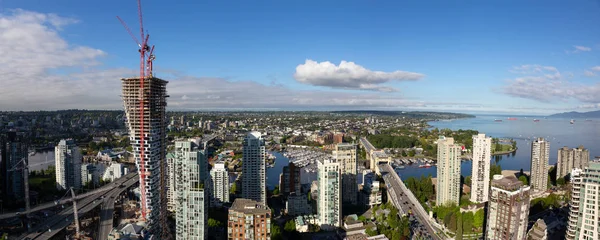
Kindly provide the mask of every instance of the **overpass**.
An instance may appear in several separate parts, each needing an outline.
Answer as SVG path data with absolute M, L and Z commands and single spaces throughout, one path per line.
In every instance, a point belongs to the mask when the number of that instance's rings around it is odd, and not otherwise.
M 424 225 L 426 230 L 432 238 L 437 240 L 444 239 L 436 234 L 440 232 L 439 227 L 430 217 L 411 191 L 407 188 L 395 170 L 388 164 L 381 164 L 377 166 L 382 175 L 388 189 L 388 198 L 392 200 L 392 204 L 402 212 L 412 211 L 413 214 L 420 223 Z
M 361 145 L 364 147 L 368 155 L 369 154 L 371 153 L 371 152 L 376 150 L 376 148 L 368 141 L 366 137 L 361 137 L 360 140 Z
M 101 204 L 104 204 L 110 202 L 114 202 L 117 196 L 119 196 L 122 192 L 131 187 L 139 182 L 139 178 L 137 172 L 135 173 L 131 173 L 124 176 L 107 185 L 108 189 L 107 191 L 98 192 L 95 194 L 90 195 L 77 201 L 78 211 L 78 216 L 81 217 Z M 31 233 L 25 233 L 16 239 L 41 239 L 43 240 L 51 238 L 73 222 L 73 207 L 71 206 L 64 209 L 55 215 L 47 219 L 42 223 L 39 224 L 31 229 Z

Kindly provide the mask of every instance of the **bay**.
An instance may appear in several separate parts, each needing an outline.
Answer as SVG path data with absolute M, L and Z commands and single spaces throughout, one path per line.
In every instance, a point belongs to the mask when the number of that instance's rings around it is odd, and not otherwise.
M 515 120 L 507 120 L 511 116 L 493 115 L 479 115 L 473 118 L 428 122 L 434 128 L 442 129 L 447 128 L 452 130 L 467 129 L 476 130 L 489 136 L 501 138 L 511 138 L 516 140 L 518 149 L 515 154 L 504 155 L 497 158 L 494 157 L 490 160 L 492 164 L 499 164 L 503 170 L 521 170 L 530 171 L 531 149 L 531 141 L 539 137 L 543 137 L 550 142 L 550 153 L 549 164 L 554 165 L 557 161 L 558 149 L 564 146 L 571 148 L 582 145 L 590 151 L 590 159 L 600 155 L 600 123 L 600 119 L 590 119 L 590 122 L 585 119 L 576 119 L 574 124 L 570 124 L 570 119 L 558 118 L 546 118 L 538 116 L 517 116 Z M 435 166 L 430 168 L 419 168 L 415 165 L 409 165 L 404 169 L 398 171 L 402 178 L 426 176 L 430 174 L 435 178 L 437 170 Z M 471 175 L 471 161 L 461 162 L 461 175 L 466 176 Z M 534 122 L 533 119 L 539 119 L 539 122 Z M 502 120 L 502 122 L 494 121 L 497 119 Z

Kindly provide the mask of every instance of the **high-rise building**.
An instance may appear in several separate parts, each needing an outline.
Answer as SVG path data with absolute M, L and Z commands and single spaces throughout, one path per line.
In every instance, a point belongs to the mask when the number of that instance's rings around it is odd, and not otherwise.
M 217 162 L 211 170 L 210 174 L 212 185 L 212 192 L 213 190 L 212 199 L 213 203 L 212 205 L 216 206 L 220 206 L 224 203 L 229 203 L 229 179 L 228 172 L 223 162 Z
M 566 146 L 558 150 L 557 173 L 557 178 L 564 178 L 570 173 L 573 168 L 583 169 L 588 166 L 590 155 L 589 150 L 584 148 L 582 145 L 577 148 L 570 149 Z
M 20 132 L 9 131 L 3 134 L 0 138 L 0 179 L 1 190 L 4 197 L 19 200 L 25 198 L 25 174 L 28 174 L 26 167 L 28 164 L 28 146 L 24 135 Z
M 487 202 L 489 194 L 489 183 L 491 152 L 492 144 L 491 137 L 486 137 L 485 134 L 479 134 L 473 136 L 473 145 L 472 164 L 471 187 L 471 195 L 470 202 L 480 203 Z
M 261 240 L 271 240 L 271 210 L 265 205 L 259 202 L 248 199 L 236 198 L 228 212 L 228 240 L 244 240 L 248 239 Z
M 153 77 L 147 77 L 142 80 L 138 78 L 122 78 L 122 94 L 127 126 L 137 168 L 139 172 L 141 196 L 142 214 L 145 218 L 151 234 L 166 236 L 170 236 L 167 220 L 167 202 L 166 155 L 167 138 L 166 133 L 167 119 L 166 115 L 167 95 L 166 86 L 168 81 Z
M 173 152 L 169 152 L 166 156 L 167 164 L 167 189 L 166 194 L 167 192 L 167 208 L 169 212 L 174 213 L 176 209 L 176 184 L 175 177 L 176 179 L 175 164 L 175 160 L 176 158 L 174 153 Z
M 357 172 L 358 164 L 358 156 L 357 145 L 348 143 L 341 143 L 336 145 L 336 148 L 333 154 L 334 157 L 340 165 L 342 174 L 342 202 L 356 205 L 358 197 Z
M 573 168 L 570 174 L 571 188 L 571 198 L 569 204 L 570 205 L 567 231 L 565 236 L 567 240 L 575 240 L 577 235 L 577 231 L 578 221 L 582 215 L 580 212 L 580 204 L 582 183 L 583 169 Z
M 242 197 L 244 198 L 253 200 L 259 202 L 264 205 L 266 205 L 266 156 L 265 143 L 260 132 L 252 132 L 248 133 L 244 140 L 243 145 L 242 177 Z
M 326 230 L 334 230 L 342 225 L 341 197 L 341 164 L 334 159 L 317 159 L 318 167 L 318 190 L 317 207 L 318 221 L 321 225 L 321 229 Z
M 438 147 L 437 160 L 437 173 L 436 196 L 436 205 L 438 206 L 451 203 L 459 204 L 460 194 L 460 164 L 461 146 L 455 144 L 453 138 L 449 137 L 440 136 L 437 142 Z
M 548 186 L 548 171 L 549 155 L 550 143 L 543 138 L 538 138 L 532 142 L 531 163 L 531 171 L 530 182 L 531 186 L 534 191 L 546 191 Z
M 293 192 L 300 193 L 301 189 L 301 175 L 300 177 L 301 168 L 295 166 L 294 162 L 290 162 L 288 165 L 283 167 L 283 170 L 280 176 L 279 189 L 282 194 L 286 196 Z
M 71 188 L 80 189 L 81 185 L 81 169 L 82 155 L 79 148 L 75 143 L 74 139 L 62 139 L 59 143 L 55 148 L 55 171 L 57 189 L 62 190 L 67 190 Z
M 548 235 L 547 226 L 545 222 L 542 218 L 539 218 L 534 224 L 527 234 L 527 240 L 546 240 L 548 239 Z
M 205 153 L 198 144 L 192 141 L 176 141 L 174 151 L 175 183 L 176 187 L 175 191 L 176 199 L 176 239 L 194 239 L 199 240 L 206 239 L 207 235 L 206 231 L 208 218 L 209 189 L 206 185 L 207 181 L 207 161 Z
M 492 240 L 503 240 L 508 239 L 520 240 L 525 239 L 527 231 L 528 219 L 530 203 L 530 186 L 523 186 L 522 182 L 515 177 L 504 177 L 501 175 L 494 175 L 491 185 L 490 199 L 489 200 L 486 233 L 485 239 Z
M 600 210 L 600 162 L 593 162 L 589 162 L 589 166 L 578 176 L 573 176 L 572 178 L 577 179 L 573 183 L 573 196 L 577 196 L 579 201 L 579 205 L 571 205 L 571 211 L 575 211 L 579 213 L 576 215 L 572 214 L 569 218 L 569 223 L 567 231 L 567 239 L 593 240 L 600 239 Z M 570 203 L 575 204 L 575 202 Z

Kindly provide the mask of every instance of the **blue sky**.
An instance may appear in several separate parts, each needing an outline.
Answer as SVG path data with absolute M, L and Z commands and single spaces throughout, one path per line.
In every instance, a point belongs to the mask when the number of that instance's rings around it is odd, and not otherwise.
M 279 109 L 412 109 L 478 112 L 552 113 L 572 110 L 587 111 L 600 109 L 600 66 L 600 32 L 596 27 L 600 20 L 600 2 L 594 1 L 256 1 L 142 1 L 145 25 L 157 50 L 156 74 L 171 81 L 169 88 L 171 109 L 269 108 Z M 135 34 L 139 32 L 136 0 L 85 1 L 67 0 L 4 0 L 0 3 L 1 19 L 8 19 L 9 24 L 0 25 L 0 30 L 37 31 L 48 34 L 73 61 L 33 66 L 37 75 L 31 75 L 32 69 L 0 66 L 0 73 L 25 79 L 33 77 L 49 82 L 48 87 L 39 82 L 27 84 L 28 79 L 11 84 L 13 89 L 5 88 L 0 110 L 31 109 L 59 109 L 66 106 L 84 108 L 120 108 L 118 75 L 134 75 L 138 62 L 137 48 L 115 16 L 123 17 Z M 56 52 L 18 47 L 29 41 L 5 37 L 4 42 L 12 41 L 12 46 L 6 49 L 17 62 L 32 62 L 18 51 L 42 51 L 36 61 Z M 13 96 L 30 84 L 40 86 L 29 96 Z M 28 24 L 31 29 L 17 26 L 28 21 L 27 15 L 46 16 Z M 48 16 L 55 16 L 63 20 L 57 27 Z M 339 69 L 341 61 L 355 63 Z M 15 101 L 14 97 L 24 97 L 26 101 Z M 44 31 L 30 25 L 46 26 Z M 299 65 L 306 67 L 297 73 Z M 85 51 L 76 50 L 85 46 Z

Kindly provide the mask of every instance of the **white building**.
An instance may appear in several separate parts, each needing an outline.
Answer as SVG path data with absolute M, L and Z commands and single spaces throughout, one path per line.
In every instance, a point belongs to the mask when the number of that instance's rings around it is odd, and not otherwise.
M 584 148 L 583 146 L 579 146 L 578 148 L 574 148 L 570 149 L 565 146 L 565 147 L 558 149 L 557 172 L 557 178 L 564 178 L 570 173 L 573 168 L 583 169 L 588 166 L 590 155 L 589 150 Z
M 322 230 L 334 230 L 342 225 L 341 195 L 341 168 L 339 163 L 334 159 L 318 159 L 318 188 L 317 209 L 318 219 Z
M 549 155 L 550 143 L 543 138 L 538 138 L 532 142 L 531 163 L 531 169 L 530 184 L 533 190 L 538 192 L 542 192 L 547 190 L 548 186 L 548 169 Z
M 111 182 L 119 178 L 120 178 L 128 173 L 128 170 L 124 164 L 112 162 L 110 166 L 105 169 L 102 179 L 105 181 L 109 181 Z
M 333 154 L 334 158 L 341 164 L 342 178 L 342 202 L 357 205 L 358 193 L 357 176 L 358 158 L 357 145 L 348 143 L 338 143 Z
M 168 81 L 153 77 L 141 78 L 122 78 L 122 98 L 124 103 L 125 117 L 136 166 L 139 172 L 141 193 L 142 217 L 146 219 L 151 234 L 165 238 L 171 235 L 169 229 L 167 219 L 167 214 L 166 154 L 167 137 L 166 132 L 167 120 L 166 116 L 167 96 L 166 86 Z M 140 88 L 143 79 L 144 89 Z
M 489 202 L 486 231 L 486 239 L 493 240 L 501 240 L 508 239 L 521 240 L 526 238 L 527 230 L 530 202 L 530 186 L 523 186 L 522 182 L 515 177 L 504 177 L 501 175 L 494 175 L 491 185 L 491 192 Z
M 479 134 L 473 136 L 473 145 L 472 164 L 471 187 L 471 195 L 470 202 L 480 203 L 487 202 L 489 194 L 489 183 L 491 152 L 492 144 L 491 137 L 486 137 L 485 134 Z
M 242 177 L 242 198 L 249 199 L 259 202 L 264 205 L 266 205 L 266 156 L 265 143 L 260 132 L 253 131 L 248 133 L 244 140 L 243 145 Z
M 569 205 L 570 205 L 568 223 L 568 227 L 566 232 L 566 236 L 565 236 L 567 240 L 575 240 L 577 235 L 577 227 L 580 214 L 580 204 L 583 170 L 575 168 L 571 172 L 571 199 Z
M 229 177 L 228 172 L 223 162 L 217 162 L 211 170 L 210 174 L 212 185 L 212 192 L 213 190 L 212 201 L 214 206 L 220 206 L 224 203 L 229 203 L 229 193 L 230 195 L 229 188 L 230 188 L 229 183 Z
M 55 148 L 55 156 L 56 182 L 58 190 L 66 190 L 70 188 L 80 189 L 81 185 L 81 169 L 82 155 L 79 148 L 75 143 L 73 139 L 62 139 L 59 143 Z
M 100 163 L 98 164 L 87 163 L 81 165 L 81 185 L 82 187 L 87 184 L 90 186 L 98 186 L 100 182 L 101 177 L 102 177 L 105 171 L 105 165 Z
M 459 204 L 460 192 L 460 178 L 461 174 L 460 169 L 461 146 L 454 144 L 454 139 L 441 136 L 438 140 L 437 167 L 436 203 L 437 206 L 452 203 Z
M 574 178 L 580 178 L 574 182 L 579 182 L 579 189 L 575 189 L 575 183 L 573 185 L 573 194 L 578 196 L 579 204 L 578 206 L 574 205 L 571 206 L 572 211 L 577 210 L 579 214 L 576 216 L 572 214 L 569 218 L 569 225 L 567 231 L 567 239 L 593 240 L 600 239 L 600 162 L 590 162 L 589 166 L 578 176 Z M 574 193 L 578 190 L 577 194 Z
M 174 160 L 174 170 L 175 174 L 174 179 L 175 184 L 176 206 L 176 239 L 184 239 L 199 240 L 206 239 L 207 235 L 206 231 L 208 218 L 209 189 L 207 185 L 207 159 L 204 151 L 199 148 L 198 144 L 192 141 L 175 141 Z

